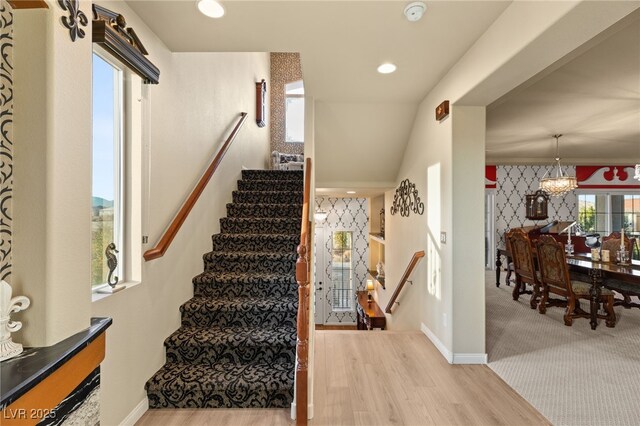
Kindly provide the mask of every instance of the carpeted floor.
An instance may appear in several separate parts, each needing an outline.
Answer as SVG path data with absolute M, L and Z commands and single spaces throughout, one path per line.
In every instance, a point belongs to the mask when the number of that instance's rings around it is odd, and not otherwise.
M 597 426 L 640 425 L 640 309 L 627 310 L 622 307 L 616 307 L 617 323 L 615 329 L 606 328 L 602 319 L 596 331 L 590 330 L 589 319 L 575 319 L 572 327 L 565 326 L 562 319 L 564 308 L 549 308 L 544 316 L 529 308 L 529 296 L 521 297 L 519 301 L 513 301 L 511 296 L 512 286 L 495 288 L 495 272 L 487 272 L 485 279 L 486 290 L 487 346 L 490 367 L 504 380 L 555 425 L 592 425 Z M 589 306 L 582 301 L 585 310 Z

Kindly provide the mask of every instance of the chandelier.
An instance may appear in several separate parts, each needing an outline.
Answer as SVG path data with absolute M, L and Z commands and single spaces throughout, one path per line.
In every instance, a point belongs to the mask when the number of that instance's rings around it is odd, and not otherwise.
M 635 167 L 635 174 L 634 178 L 640 181 L 640 164 L 636 164 Z
M 562 196 L 576 188 L 577 188 L 577 181 L 575 176 L 571 176 L 565 175 L 560 164 L 559 149 L 559 138 L 563 135 L 560 134 L 552 136 L 556 139 L 556 172 L 555 177 L 549 176 L 548 178 L 549 171 L 547 171 L 541 180 L 538 188 L 542 190 L 548 194 L 555 197 Z M 638 171 L 637 167 L 635 171 Z

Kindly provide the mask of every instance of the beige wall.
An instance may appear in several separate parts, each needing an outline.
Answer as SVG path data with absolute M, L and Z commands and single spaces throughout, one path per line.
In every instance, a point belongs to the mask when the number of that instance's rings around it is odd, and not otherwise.
M 415 183 L 426 204 L 425 215 L 406 218 L 387 215 L 386 267 L 388 287 L 384 294 L 377 294 L 384 304 L 414 252 L 424 248 L 428 257 L 417 269 L 414 279 L 417 284 L 404 290 L 401 300 L 406 300 L 412 308 L 401 306 L 388 321 L 390 328 L 422 328 L 436 343 L 445 356 L 455 362 L 469 361 L 468 354 L 477 362 L 485 354 L 484 333 L 483 204 L 480 200 L 484 175 L 484 135 L 480 121 L 483 113 L 480 109 L 456 109 L 462 105 L 483 107 L 556 61 L 639 6 L 628 2 L 514 2 L 426 97 L 421 103 L 396 181 L 408 178 Z M 445 99 L 451 100 L 452 114 L 442 122 L 435 121 L 434 108 Z M 440 231 L 447 233 L 447 244 L 440 244 Z M 388 191 L 385 200 L 387 206 L 393 200 L 393 191 Z
M 277 52 L 270 53 L 270 67 L 271 71 L 270 82 L 267 86 L 267 91 L 270 95 L 269 121 L 271 128 L 271 151 L 275 151 L 292 154 L 303 154 L 305 150 L 305 144 L 285 142 L 285 85 L 289 83 L 303 79 L 299 53 Z
M 87 326 L 91 316 L 113 317 L 113 325 L 107 330 L 107 354 L 102 366 L 101 401 L 101 422 L 105 425 L 119 425 L 145 397 L 144 384 L 164 362 L 163 342 L 180 324 L 179 305 L 192 296 L 191 279 L 203 270 L 202 255 L 211 249 L 210 235 L 219 231 L 219 217 L 226 215 L 225 204 L 230 201 L 242 168 L 266 168 L 269 157 L 269 127 L 258 128 L 255 122 L 255 81 L 269 78 L 269 56 L 265 53 L 171 53 L 163 44 L 122 1 L 99 3 L 124 15 L 150 52 L 149 59 L 161 69 L 160 84 L 144 86 L 134 97 L 139 97 L 143 108 L 134 108 L 141 117 L 141 126 L 128 132 L 143 139 L 136 154 L 142 164 L 138 188 L 141 213 L 136 215 L 138 232 L 150 236 L 144 251 L 154 245 L 214 154 L 233 128 L 241 111 L 249 112 L 246 122 L 217 172 L 164 257 L 141 265 L 141 283 L 92 303 L 90 289 L 91 121 L 91 37 L 72 43 L 66 30 L 60 24 L 61 10 L 55 1 L 47 11 L 30 11 L 30 26 L 23 26 L 22 45 L 16 44 L 21 80 L 16 102 L 16 151 L 15 224 L 21 235 L 16 241 L 14 277 L 19 284 L 15 294 L 26 294 L 32 298 L 31 316 L 26 317 L 23 343 L 40 345 L 54 343 Z M 81 9 L 90 16 L 90 3 L 82 0 Z
M 90 286 L 90 237 L 89 215 L 91 199 L 91 55 L 92 47 L 90 36 L 72 42 L 68 31 L 60 22 L 64 12 L 55 1 L 45 10 L 20 10 L 15 12 L 14 77 L 15 192 L 14 197 L 14 268 L 13 283 L 15 293 L 27 295 L 33 303 L 24 314 L 24 330 L 20 339 L 27 346 L 40 346 L 53 344 L 89 326 L 91 311 Z M 90 1 L 80 1 L 80 9 L 90 14 Z

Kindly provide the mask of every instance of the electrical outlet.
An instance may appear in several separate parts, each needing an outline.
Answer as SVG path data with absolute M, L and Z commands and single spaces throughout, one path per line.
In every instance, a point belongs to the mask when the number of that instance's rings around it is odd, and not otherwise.
M 147 244 L 148 242 L 148 236 L 142 236 L 142 244 Z
M 446 231 L 445 233 L 444 231 L 440 233 L 440 241 L 442 244 L 446 244 Z

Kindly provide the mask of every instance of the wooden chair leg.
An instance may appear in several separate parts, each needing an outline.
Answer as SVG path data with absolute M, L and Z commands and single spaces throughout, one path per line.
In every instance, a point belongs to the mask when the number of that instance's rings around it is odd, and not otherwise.
M 605 303 L 605 307 L 607 314 L 606 321 L 605 323 L 607 327 L 611 328 L 615 327 L 616 319 L 615 313 L 613 309 L 614 298 L 612 294 L 611 296 L 607 296 Z
M 540 301 L 538 305 L 538 309 L 540 314 L 546 314 L 546 308 L 549 297 L 549 291 L 547 286 L 543 284 L 542 289 L 542 296 Z
M 566 326 L 572 326 L 573 316 L 573 314 L 575 310 L 575 298 L 568 298 L 566 311 L 565 312 L 564 318 L 564 322 Z
M 540 288 L 538 284 L 532 286 L 532 293 L 530 301 L 530 305 L 531 309 L 536 309 L 538 304 L 538 298 L 540 295 Z
M 516 275 L 516 278 L 514 288 L 512 295 L 514 301 L 517 301 L 521 292 L 521 287 L 523 284 L 520 279 L 518 275 Z

